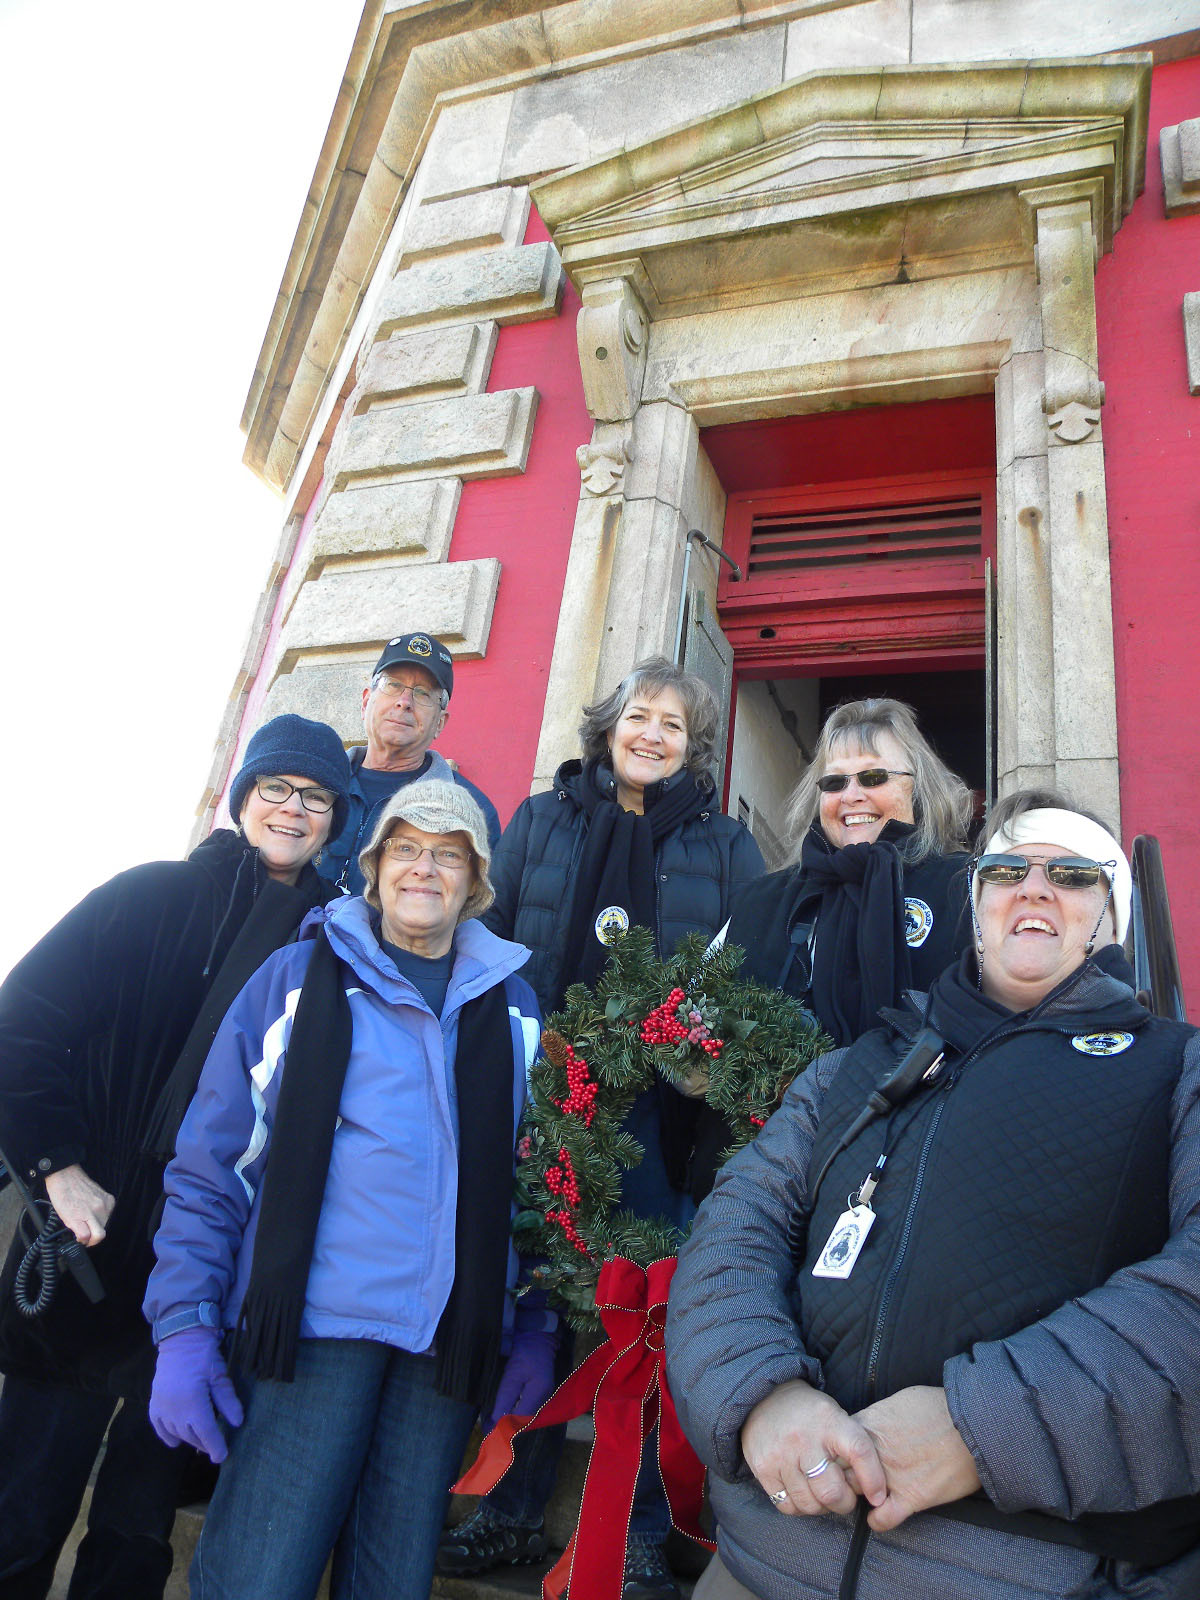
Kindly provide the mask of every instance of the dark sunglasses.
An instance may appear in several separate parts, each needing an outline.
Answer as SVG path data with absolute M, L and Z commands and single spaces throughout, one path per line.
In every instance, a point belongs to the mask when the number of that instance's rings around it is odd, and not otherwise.
M 869 768 L 854 774 L 829 774 L 817 779 L 817 789 L 823 793 L 837 793 L 843 791 L 853 779 L 863 788 L 868 789 L 883 786 L 891 776 L 914 776 L 911 772 L 879 768 Z
M 1040 861 L 1013 854 L 985 854 L 975 864 L 975 874 L 983 882 L 995 885 L 1010 886 L 1023 882 L 1034 864 L 1042 865 L 1047 880 L 1056 887 L 1070 889 L 1090 888 L 1097 884 L 1103 871 L 1109 882 L 1116 863 L 1112 861 L 1101 863 L 1087 858 L 1066 856 Z

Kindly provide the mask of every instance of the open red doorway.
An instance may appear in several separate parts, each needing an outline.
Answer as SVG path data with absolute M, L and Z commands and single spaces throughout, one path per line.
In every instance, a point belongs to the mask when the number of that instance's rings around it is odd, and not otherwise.
M 771 866 L 781 865 L 794 848 L 785 821 L 787 799 L 806 763 L 826 713 L 843 700 L 879 694 L 906 700 L 939 753 L 982 799 L 987 786 L 987 567 L 995 558 L 995 441 L 991 396 L 815 415 L 707 430 L 703 442 L 728 494 L 724 547 L 743 570 L 741 582 L 723 575 L 717 592 L 720 624 L 732 647 L 734 686 L 726 804 L 751 825 Z

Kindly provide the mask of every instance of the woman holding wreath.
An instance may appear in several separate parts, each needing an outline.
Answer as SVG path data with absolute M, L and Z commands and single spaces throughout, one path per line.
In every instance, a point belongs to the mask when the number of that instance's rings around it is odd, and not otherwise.
M 762 873 L 762 857 L 747 828 L 721 813 L 711 768 L 720 714 L 713 693 L 702 680 L 661 657 L 640 662 L 606 698 L 585 708 L 580 733 L 583 757 L 560 765 L 552 789 L 523 802 L 502 836 L 494 863 L 495 902 L 487 926 L 534 951 L 526 972 L 546 1013 L 557 1009 L 571 983 L 593 984 L 605 966 L 613 936 L 635 925 L 652 929 L 658 955 L 671 955 L 682 936 L 698 930 L 713 936 L 727 919 L 734 891 Z M 467 1522 L 443 1537 L 437 1567 L 445 1573 L 478 1573 L 499 1565 L 540 1560 L 547 1548 L 542 1523 L 561 1453 L 561 1430 L 545 1430 L 519 1440 L 515 1466 Z M 621 1205 L 640 1215 L 685 1223 L 694 1209 L 689 1186 L 699 1107 L 661 1079 L 636 1100 L 625 1125 L 644 1148 L 642 1163 L 625 1174 Z M 668 1600 L 678 1592 L 662 1551 L 671 1521 L 653 1458 L 646 1454 L 633 1508 L 624 1585 L 624 1600 Z

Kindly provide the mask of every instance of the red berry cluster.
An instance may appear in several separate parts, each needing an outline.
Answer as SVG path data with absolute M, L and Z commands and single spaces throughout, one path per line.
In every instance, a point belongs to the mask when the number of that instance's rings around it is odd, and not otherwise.
M 666 1000 L 650 1012 L 641 1025 L 640 1036 L 642 1043 L 651 1045 L 674 1044 L 688 1038 L 689 1029 L 678 1018 L 676 1014 L 685 997 L 684 991 L 677 987 L 671 991 Z
M 585 1255 L 589 1253 L 569 1212 L 564 1209 L 547 1212 L 547 1220 L 561 1226 L 566 1236 L 578 1253 Z
M 666 1000 L 648 1014 L 641 1026 L 640 1037 L 643 1044 L 672 1046 L 684 1042 L 696 1046 L 714 1060 L 721 1052 L 725 1041 L 711 1035 L 699 1010 L 687 1009 L 685 992 L 677 987 L 671 991 Z
M 576 1177 L 570 1155 L 565 1147 L 560 1147 L 558 1154 L 559 1163 L 548 1168 L 545 1174 L 545 1182 L 547 1187 L 553 1194 L 561 1196 L 572 1208 L 578 1207 L 580 1203 L 580 1196 Z
M 590 1128 L 595 1112 L 594 1102 L 599 1091 L 599 1086 L 591 1080 L 587 1062 L 568 1044 L 566 1048 L 566 1070 L 568 1093 L 566 1099 L 554 1101 L 565 1114 L 579 1116 L 586 1127 Z
M 749 1119 L 752 1124 L 760 1128 L 766 1126 L 766 1119 L 751 1113 Z

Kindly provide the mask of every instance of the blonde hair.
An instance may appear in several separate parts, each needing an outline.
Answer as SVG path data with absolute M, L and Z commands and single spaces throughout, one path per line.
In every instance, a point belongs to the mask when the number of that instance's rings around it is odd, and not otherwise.
M 879 734 L 888 733 L 902 749 L 906 766 L 912 773 L 912 792 L 915 833 L 896 847 L 903 859 L 916 863 L 929 856 L 967 850 L 966 833 L 973 810 L 972 794 L 963 781 L 946 767 L 918 729 L 914 710 L 905 703 L 890 698 L 871 698 L 838 705 L 825 720 L 810 764 L 788 804 L 787 819 L 798 859 L 804 835 L 819 815 L 820 793 L 816 781 L 825 774 L 828 761 L 851 753 L 877 754 Z

